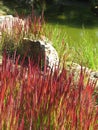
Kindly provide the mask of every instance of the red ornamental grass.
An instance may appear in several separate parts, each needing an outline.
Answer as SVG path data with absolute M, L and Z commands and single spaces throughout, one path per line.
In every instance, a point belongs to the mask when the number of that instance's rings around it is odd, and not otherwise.
M 14 63 L 4 55 L 2 65 L 1 63 L 0 70 L 0 129 L 21 130 L 28 130 L 26 129 L 35 130 L 43 130 L 41 129 L 53 130 L 97 130 L 98 122 L 98 106 L 95 106 L 95 97 L 92 96 L 94 92 L 94 85 L 90 80 L 85 86 L 84 83 L 84 75 L 81 70 L 79 81 L 77 85 L 74 84 L 73 79 L 73 74 L 68 75 L 66 70 L 64 68 L 60 74 L 58 72 L 60 71 L 56 70 L 55 70 L 54 74 L 51 70 L 51 72 L 41 72 L 37 66 L 35 66 L 29 59 L 29 64 L 27 67 L 19 66 L 18 63 L 19 56 L 18 58 L 15 63 Z
M 6 41 L 7 43 L 8 39 L 12 40 L 15 44 L 20 42 L 24 37 L 28 37 L 32 38 L 31 37 L 33 38 L 40 37 L 40 34 L 44 33 L 43 32 L 44 19 L 43 15 L 39 17 L 37 17 L 33 15 L 31 16 L 26 17 L 28 18 L 23 18 L 22 16 L 22 20 L 19 16 L 12 18 L 14 19 L 10 19 L 7 21 L 5 20 L 1 26 L 0 24 L 0 28 L 2 35 L 2 41 L 6 40 L 7 39 L 7 41 Z

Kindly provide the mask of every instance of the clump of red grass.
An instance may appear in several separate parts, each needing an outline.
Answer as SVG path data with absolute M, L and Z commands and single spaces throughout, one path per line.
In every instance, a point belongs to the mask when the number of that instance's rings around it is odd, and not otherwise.
M 32 13 L 30 16 L 26 17 L 17 15 L 17 17 L 11 18 L 10 17 L 7 21 L 6 18 L 3 23 L 0 25 L 0 29 L 2 33 L 3 35 L 4 33 L 4 37 L 6 34 L 6 38 L 8 36 L 9 38 L 9 35 L 11 39 L 15 40 L 15 42 L 19 41 L 19 40 L 24 37 L 28 37 L 37 38 L 35 37 L 39 38 L 38 37 L 43 31 L 43 26 L 45 22 L 44 20 L 43 13 L 42 14 L 42 15 L 38 17 L 34 15 L 33 10 Z
M 6 48 L 6 50 L 9 54 L 13 54 L 15 50 L 19 50 L 17 52 L 20 54 L 23 44 L 22 41 L 24 37 L 29 38 L 34 40 L 42 37 L 40 36 L 45 33 L 44 32 L 43 30 L 44 28 L 44 22 L 45 24 L 43 14 L 42 15 L 38 17 L 33 14 L 33 11 L 32 14 L 30 16 L 26 17 L 26 18 L 22 16 L 23 17 L 20 17 L 17 15 L 18 16 L 11 19 L 10 17 L 7 21 L 6 18 L 3 23 L 0 26 L 1 37 L 0 40 L 0 51 L 2 51 L 3 52 Z
M 91 82 L 88 79 L 88 82 L 85 87 L 84 82 L 84 75 L 81 70 L 79 81 L 77 87 L 73 82 L 73 74 L 67 75 L 67 72 L 64 68 L 60 74 L 59 75 L 59 70 L 55 70 L 55 72 L 45 72 L 41 73 L 41 72 L 37 66 L 35 66 L 29 59 L 29 64 L 27 67 L 19 66 L 18 65 L 19 56 L 17 59 L 14 65 L 11 60 L 4 55 L 3 58 L 2 63 L 0 66 L 0 129 L 5 130 L 3 129 L 16 130 L 88 130 L 92 129 L 93 130 L 97 130 L 98 126 L 98 106 L 95 105 L 95 101 L 94 97 L 92 98 L 94 91 L 95 84 Z

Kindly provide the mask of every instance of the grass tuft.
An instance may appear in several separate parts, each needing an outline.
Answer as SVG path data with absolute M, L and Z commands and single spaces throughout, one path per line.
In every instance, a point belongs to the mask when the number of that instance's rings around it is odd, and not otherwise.
M 78 85 L 75 85 L 73 81 L 73 74 L 68 75 L 66 70 L 64 68 L 60 74 L 58 74 L 58 70 L 51 74 L 50 72 L 45 73 L 41 73 L 37 66 L 33 65 L 31 61 L 29 61 L 29 65 L 26 67 L 18 66 L 18 58 L 15 63 L 14 65 L 11 60 L 6 57 L 4 54 L 2 63 L 0 67 L 0 129 L 12 129 L 18 130 L 16 129 L 22 130 L 27 129 L 31 129 L 35 130 L 40 129 L 48 129 L 55 130 L 53 129 L 59 130 L 68 129 L 72 130 L 79 129 L 96 129 L 98 124 L 98 106 L 95 106 L 96 102 L 96 97 L 92 96 L 94 92 L 94 90 L 95 84 L 92 82 L 88 80 L 88 84 L 84 85 L 84 75 L 81 68 L 81 70 L 80 77 L 78 83 Z

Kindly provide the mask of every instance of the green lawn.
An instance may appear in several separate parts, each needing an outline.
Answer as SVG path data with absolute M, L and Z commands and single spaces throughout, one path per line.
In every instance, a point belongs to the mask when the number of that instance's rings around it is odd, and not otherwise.
M 91 68 L 96 69 L 98 70 L 98 17 L 93 14 L 93 12 L 91 12 L 90 7 L 89 5 L 85 6 L 81 5 L 77 6 L 69 5 L 65 5 L 63 6 L 63 10 L 60 10 L 60 6 L 58 5 L 56 6 L 51 6 L 46 13 L 47 26 L 51 28 L 50 30 L 52 30 L 50 34 L 54 44 L 54 45 L 60 53 L 61 51 L 60 49 L 62 40 L 64 39 L 65 43 L 65 52 L 69 52 L 70 51 L 69 59 L 70 59 L 75 62 L 82 63 L 82 64 Z
M 45 29 L 44 31 L 46 36 L 52 41 L 54 46 L 57 50 L 58 51 L 60 56 L 62 56 L 62 54 L 65 54 L 66 60 L 69 63 L 71 61 L 79 63 L 89 67 L 90 68 L 98 70 L 98 17 L 93 14 L 90 9 L 90 6 L 84 4 L 83 6 L 83 3 L 81 7 L 81 5 L 77 6 L 73 5 L 64 5 L 62 9 L 61 7 L 61 10 L 59 5 L 53 5 L 49 7 L 45 13 L 45 20 L 46 22 Z M 15 12 L 18 12 L 20 14 L 25 13 L 23 14 L 28 14 L 29 12 L 28 8 L 17 5 L 16 3 L 10 2 L 2 3 L 4 2 L 0 1 L 0 15 L 9 14 L 13 14 L 14 16 Z M 62 40 L 63 42 L 63 47 L 62 44 Z

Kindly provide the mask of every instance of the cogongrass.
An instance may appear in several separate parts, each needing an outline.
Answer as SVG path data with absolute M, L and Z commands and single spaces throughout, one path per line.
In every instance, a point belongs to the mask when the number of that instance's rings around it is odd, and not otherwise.
M 97 130 L 98 122 L 98 107 L 96 104 L 96 97 L 92 96 L 94 92 L 95 86 L 95 84 L 89 80 L 88 81 L 85 86 L 84 80 L 85 76 L 81 68 L 81 71 L 77 85 L 74 84 L 73 79 L 73 74 L 68 75 L 66 70 L 63 68 L 62 72 L 59 75 L 59 71 L 57 68 L 54 73 L 52 71 L 46 72 L 47 71 L 41 72 L 38 67 L 33 64 L 32 65 L 32 61 L 28 60 L 29 64 L 27 67 L 19 66 L 18 67 L 18 63 L 19 57 L 16 58 L 16 62 L 14 63 L 4 54 L 3 58 L 2 63 L 0 66 L 0 129 L 7 130 L 25 130 L 29 129 L 38 130 L 38 129 L 61 130 L 65 129 L 70 130 L 83 129 L 87 130 L 88 129 Z

